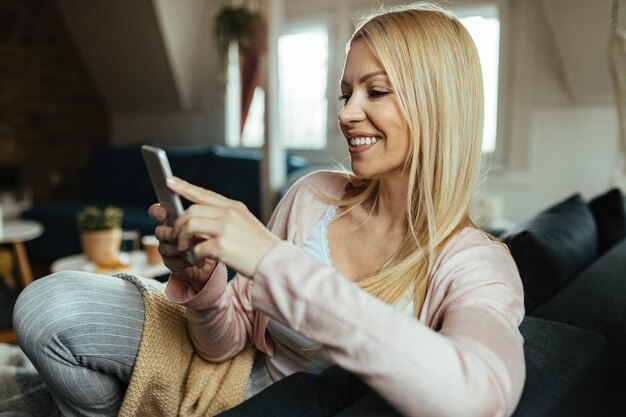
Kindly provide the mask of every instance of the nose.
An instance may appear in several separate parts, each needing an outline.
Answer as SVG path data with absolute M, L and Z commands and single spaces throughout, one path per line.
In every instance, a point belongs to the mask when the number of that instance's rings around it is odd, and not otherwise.
M 338 116 L 339 123 L 343 125 L 349 125 L 356 122 L 362 121 L 366 118 L 366 114 L 362 106 L 357 97 L 353 95 L 347 102 L 343 108 L 339 113 Z

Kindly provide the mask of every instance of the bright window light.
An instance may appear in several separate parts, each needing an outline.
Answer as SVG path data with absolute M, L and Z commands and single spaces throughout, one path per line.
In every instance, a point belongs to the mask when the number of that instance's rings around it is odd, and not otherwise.
M 498 100 L 498 78 L 500 23 L 497 14 L 496 6 L 486 6 L 478 8 L 468 9 L 464 14 L 461 10 L 457 13 L 461 22 L 465 26 L 475 42 L 481 63 L 484 89 L 484 127 L 482 149 L 483 153 L 493 153 L 496 148 L 497 116 Z
M 265 98 L 265 92 L 262 88 L 258 87 L 255 90 L 241 136 L 241 145 L 247 147 L 261 147 L 264 142 L 265 123 L 264 122 Z
M 323 27 L 281 35 L 278 40 L 279 80 L 280 89 L 279 98 L 279 106 L 280 134 L 284 146 L 288 148 L 325 148 L 327 139 L 327 117 L 328 105 L 327 101 L 328 49 L 328 33 Z
M 283 146 L 287 148 L 308 149 L 318 149 L 326 147 L 327 137 L 327 89 L 328 35 L 325 28 L 301 28 L 297 31 L 283 34 L 278 39 L 279 95 L 279 130 Z M 241 146 L 258 147 L 262 146 L 264 138 L 264 111 L 265 107 L 264 92 L 261 88 L 256 88 L 241 138 Z

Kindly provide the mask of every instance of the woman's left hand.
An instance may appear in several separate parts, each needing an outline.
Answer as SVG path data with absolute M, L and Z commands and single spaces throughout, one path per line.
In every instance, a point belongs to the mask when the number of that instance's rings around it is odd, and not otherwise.
M 194 203 L 174 222 L 173 235 L 177 240 L 178 250 L 183 251 L 188 249 L 191 243 L 196 261 L 201 264 L 206 257 L 218 259 L 245 276 L 252 277 L 260 261 L 266 253 L 281 240 L 269 231 L 259 220 L 250 213 L 245 205 L 238 201 L 228 199 L 221 195 L 191 184 L 175 177 L 168 181 L 168 187 L 174 192 Z

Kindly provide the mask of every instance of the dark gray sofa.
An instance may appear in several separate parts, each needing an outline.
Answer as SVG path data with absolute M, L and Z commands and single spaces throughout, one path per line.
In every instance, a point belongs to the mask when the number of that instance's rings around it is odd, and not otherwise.
M 623 194 L 614 189 L 586 203 L 579 195 L 575 195 L 549 208 L 500 236 L 508 244 L 519 269 L 524 284 L 527 315 L 520 328 L 525 340 L 525 353 L 527 369 L 527 381 L 515 417 L 592 416 L 626 416 L 626 217 Z
M 546 303 L 532 311 L 533 316 L 575 326 L 579 329 L 589 329 L 603 336 L 606 343 L 606 359 L 588 363 L 589 367 L 606 368 L 606 399 L 607 405 L 606 416 L 626 416 L 626 240 L 625 238 L 579 275 L 575 280 Z M 569 349 L 565 354 L 575 355 L 574 351 L 580 354 L 577 360 L 584 361 L 593 356 L 599 356 L 597 342 L 590 337 L 578 343 L 562 344 Z M 586 389 L 594 391 L 594 385 L 603 383 L 596 378 L 580 378 Z M 579 415 L 600 416 L 597 408 L 589 413 Z M 577 366 L 563 363 L 563 367 Z M 595 401 L 601 401 L 601 397 L 597 396 Z M 589 374 L 597 375 L 590 371 L 584 370 Z M 585 351 L 587 357 L 582 357 Z

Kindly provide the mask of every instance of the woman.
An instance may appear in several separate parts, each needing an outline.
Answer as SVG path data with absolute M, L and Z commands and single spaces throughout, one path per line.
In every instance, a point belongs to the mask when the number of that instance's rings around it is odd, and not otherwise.
M 259 350 L 246 390 L 247 398 L 298 370 L 319 373 L 334 363 L 358 376 L 402 414 L 412 416 L 504 416 L 512 414 L 519 399 L 525 378 L 522 338 L 517 328 L 524 316 L 522 287 L 514 262 L 505 248 L 474 227 L 468 213 L 479 170 L 482 116 L 482 88 L 479 61 L 470 35 L 454 17 L 436 6 L 416 5 L 382 12 L 360 24 L 351 39 L 342 79 L 339 123 L 350 152 L 353 176 L 327 172 L 313 173 L 295 184 L 278 206 L 266 229 L 241 204 L 176 178 L 168 184 L 173 191 L 195 203 L 171 226 L 163 224 L 156 229 L 161 254 L 172 273 L 164 291 L 171 302 L 186 306 L 188 329 L 196 352 L 209 361 L 225 361 L 252 343 Z M 118 408 L 137 353 L 143 317 L 140 296 L 129 286 L 112 277 L 92 290 L 123 298 L 116 314 L 128 316 L 119 337 L 100 342 L 72 333 L 43 337 L 41 328 L 54 327 L 56 318 L 32 324 L 32 319 L 51 315 L 51 301 L 35 308 L 44 291 L 60 285 L 86 287 L 85 278 L 56 275 L 29 286 L 17 304 L 15 322 L 20 343 L 47 381 L 64 414 L 113 415 Z M 98 344 L 119 345 L 125 352 L 96 350 L 82 356 L 81 346 Z M 192 243 L 197 265 L 190 266 L 180 257 Z M 166 211 L 156 204 L 149 209 L 150 216 L 163 223 Z M 227 286 L 224 264 L 240 272 Z M 83 306 L 77 314 L 100 314 L 97 307 Z M 113 355 L 115 364 L 100 359 Z

